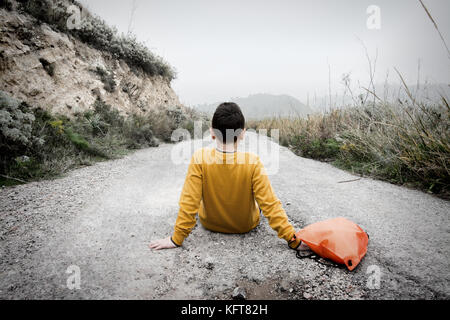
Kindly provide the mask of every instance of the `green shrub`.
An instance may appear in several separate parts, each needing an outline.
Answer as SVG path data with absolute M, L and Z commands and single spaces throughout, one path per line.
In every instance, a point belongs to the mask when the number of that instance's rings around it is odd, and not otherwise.
M 118 109 L 112 107 L 104 102 L 104 101 L 97 99 L 94 104 L 94 113 L 99 116 L 100 121 L 101 121 L 107 124 L 107 126 L 118 127 L 123 127 L 125 120 L 124 116 L 122 116 L 118 110 Z
M 116 87 L 116 82 L 115 82 L 113 73 L 104 69 L 98 65 L 95 71 L 100 77 L 100 78 L 104 85 L 104 88 L 106 91 L 111 93 L 115 91 Z
M 285 137 L 280 138 L 281 144 L 285 146 L 290 146 L 296 154 L 306 157 L 315 159 L 324 160 L 332 160 L 336 158 L 339 154 L 341 145 L 336 139 L 332 138 L 311 138 L 311 139 L 304 135 L 296 135 L 287 140 Z
M 73 144 L 76 147 L 81 150 L 86 152 L 95 154 L 96 153 L 90 146 L 86 139 L 81 136 L 80 134 L 76 133 L 70 128 L 66 128 L 65 130 L 64 128 L 64 132 L 68 138 Z
M 127 120 L 125 124 L 124 131 L 124 135 L 126 138 L 126 144 L 128 148 L 135 149 L 145 146 L 149 147 L 158 146 L 159 144 L 153 133 L 152 126 L 144 117 L 136 115 L 131 115 Z
M 192 110 L 186 111 L 179 107 L 153 109 L 145 115 L 132 114 L 126 117 L 116 109 L 100 100 L 96 101 L 91 110 L 77 114 L 72 119 L 64 115 L 54 114 L 40 108 L 32 108 L 0 91 L 0 148 L 1 152 L 0 161 L 0 183 L 4 185 L 48 177 L 56 176 L 80 165 L 87 165 L 99 160 L 116 158 L 126 154 L 128 150 L 146 147 L 158 146 L 160 140 L 171 142 L 171 135 L 174 129 L 186 127 L 201 117 Z M 17 180 L 11 180 L 4 177 L 10 177 Z
M 28 105 L 10 97 L 4 92 L 0 90 L 0 162 L 1 170 L 5 171 L 6 166 L 15 158 L 22 155 L 33 143 L 39 143 L 42 142 L 32 135 L 32 127 L 35 120 L 35 117 Z
M 37 160 L 36 162 L 36 159 L 28 157 L 19 157 L 15 159 L 14 160 L 14 161 L 9 169 L 10 171 L 14 172 L 14 176 L 23 179 L 27 179 L 35 177 L 41 175 L 42 171 L 41 166 Z
M 12 2 L 8 0 L 0 0 L 0 8 L 5 8 L 6 10 L 11 11 L 13 8 Z

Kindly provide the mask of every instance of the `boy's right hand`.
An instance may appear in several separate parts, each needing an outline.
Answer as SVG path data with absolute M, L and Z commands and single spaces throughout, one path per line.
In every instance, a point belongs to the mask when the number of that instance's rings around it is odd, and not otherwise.
M 174 244 L 169 235 L 169 237 L 162 239 L 155 240 L 150 243 L 149 246 L 152 249 L 158 250 L 165 249 L 169 249 L 178 247 Z

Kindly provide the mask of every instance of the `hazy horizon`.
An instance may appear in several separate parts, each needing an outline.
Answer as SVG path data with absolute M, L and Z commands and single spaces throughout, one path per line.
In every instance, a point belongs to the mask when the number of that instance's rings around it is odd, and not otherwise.
M 390 83 L 399 83 L 394 67 L 401 72 L 408 84 L 417 83 L 418 63 L 420 59 L 420 82 L 450 83 L 450 61 L 441 39 L 419 2 L 415 0 L 381 1 L 350 0 L 338 2 L 330 0 L 322 1 L 295 1 L 291 0 L 275 1 L 201 1 L 82 0 L 83 5 L 125 34 L 130 30 L 155 53 L 161 56 L 177 70 L 179 76 L 171 84 L 183 104 L 192 105 L 219 101 L 261 93 L 290 95 L 305 103 L 308 92 L 310 97 L 328 95 L 329 75 L 333 94 L 342 94 L 344 88 L 341 81 L 343 74 L 350 73 L 353 85 L 359 80 L 366 87 L 369 81 L 368 64 L 364 44 L 373 62 L 378 49 L 375 80 L 378 84 L 384 82 L 387 76 Z M 450 2 L 445 0 L 424 1 L 448 45 L 450 22 L 447 18 L 450 7 Z M 378 31 L 367 29 L 366 22 L 370 15 L 366 11 L 371 4 L 380 7 L 381 27 Z

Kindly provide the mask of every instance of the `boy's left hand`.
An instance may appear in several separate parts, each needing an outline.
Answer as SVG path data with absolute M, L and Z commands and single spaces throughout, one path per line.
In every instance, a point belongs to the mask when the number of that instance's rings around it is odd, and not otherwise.
M 167 237 L 167 238 L 155 240 L 150 243 L 149 246 L 152 249 L 159 250 L 163 249 L 167 249 L 176 248 L 175 244 L 171 241 L 170 237 Z

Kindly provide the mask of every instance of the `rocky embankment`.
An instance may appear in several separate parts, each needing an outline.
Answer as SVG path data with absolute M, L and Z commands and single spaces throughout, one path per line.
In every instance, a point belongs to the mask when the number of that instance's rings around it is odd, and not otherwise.
M 97 50 L 70 35 L 56 31 L 46 24 L 39 22 L 31 16 L 14 11 L 0 10 L 0 76 L 1 90 L 20 100 L 24 101 L 34 106 L 40 106 L 51 111 L 69 115 L 75 112 L 87 110 L 94 102 L 98 98 L 115 107 L 125 114 L 134 113 L 144 113 L 152 108 L 159 107 L 171 107 L 181 105 L 177 96 L 170 85 L 170 81 L 160 76 L 151 76 L 141 71 L 132 70 L 128 64 L 122 60 L 115 59 L 110 53 Z

